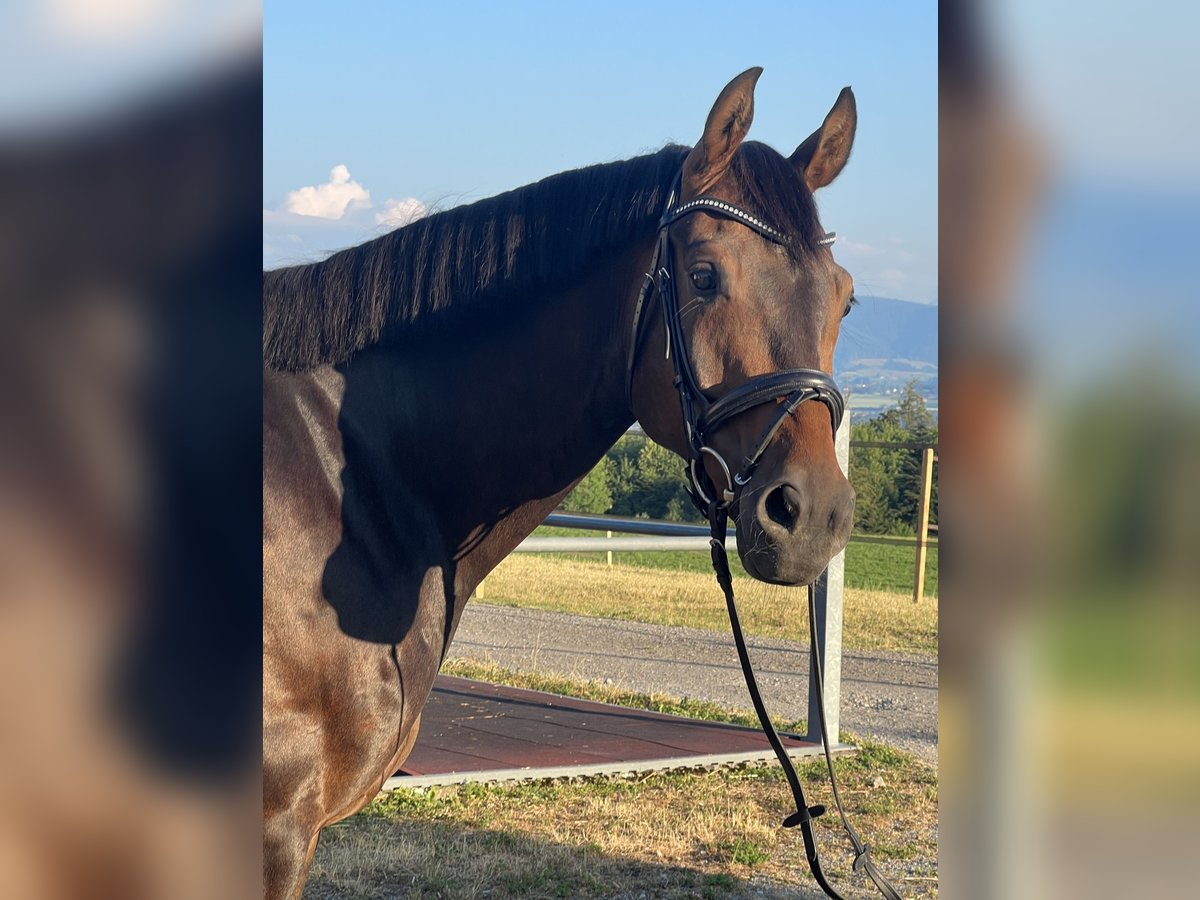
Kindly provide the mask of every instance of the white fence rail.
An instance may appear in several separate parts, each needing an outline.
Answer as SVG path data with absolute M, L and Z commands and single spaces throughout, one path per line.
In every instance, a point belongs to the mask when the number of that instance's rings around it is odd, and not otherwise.
M 693 537 L 647 537 L 608 538 L 602 537 L 530 537 L 521 543 L 513 552 L 564 552 L 568 553 L 595 552 L 696 551 L 709 551 L 710 543 L 709 538 Z M 731 553 L 736 552 L 736 539 L 730 536 L 726 541 L 726 547 Z
M 584 530 L 608 532 L 609 537 L 557 537 L 535 536 L 526 538 L 513 552 L 579 552 L 708 551 L 710 546 L 709 529 L 705 526 L 648 519 L 566 513 L 553 513 L 545 520 L 544 525 Z M 726 547 L 731 552 L 736 552 L 736 538 L 730 534 L 726 541 Z M 632 534 L 638 537 L 611 537 L 612 533 Z

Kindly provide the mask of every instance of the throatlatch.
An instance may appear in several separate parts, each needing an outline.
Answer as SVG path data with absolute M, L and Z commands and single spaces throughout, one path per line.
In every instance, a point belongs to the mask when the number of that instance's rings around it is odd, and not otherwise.
M 787 828 L 800 826 L 810 870 L 823 891 L 834 900 L 843 900 L 828 882 L 822 869 L 812 821 L 826 811 L 824 805 L 807 806 L 799 777 L 769 717 L 755 677 L 738 616 L 726 548 L 729 507 L 738 489 L 749 483 L 760 460 L 786 418 L 809 399 L 821 402 L 829 409 L 833 432 L 837 431 L 845 411 L 845 400 L 830 375 L 815 369 L 788 369 L 757 377 L 711 402 L 699 387 L 683 336 L 669 243 L 669 226 L 684 216 L 700 212 L 738 221 L 774 243 L 784 243 L 783 235 L 757 217 L 716 197 L 698 197 L 676 208 L 679 185 L 677 178 L 660 221 L 655 254 L 636 302 L 626 368 L 626 392 L 632 409 L 632 378 L 643 337 L 644 312 L 653 292 L 659 297 L 667 337 L 666 354 L 672 361 L 689 447 L 689 495 L 710 523 L 712 565 L 724 597 L 744 679 L 760 724 L 783 769 L 798 809 L 781 823 Z M 855 852 L 854 870 L 867 874 L 887 900 L 902 900 L 872 861 L 869 850 L 845 816 L 835 778 L 825 717 L 822 669 L 816 640 L 815 595 L 809 584 L 808 601 L 810 632 L 811 676 L 815 681 L 823 748 L 834 800 Z M 753 408 L 779 401 L 779 409 L 736 472 L 709 443 L 711 436 L 733 418 Z M 727 483 L 718 491 L 702 464 L 706 455 L 716 462 Z M 830 232 L 820 243 L 831 244 L 836 237 Z

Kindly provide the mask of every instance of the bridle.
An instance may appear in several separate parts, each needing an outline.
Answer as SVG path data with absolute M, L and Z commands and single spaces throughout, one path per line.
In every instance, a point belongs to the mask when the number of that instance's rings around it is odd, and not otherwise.
M 668 232 L 672 224 L 697 211 L 739 222 L 775 244 L 785 243 L 781 233 L 752 214 L 717 197 L 701 196 L 676 207 L 682 176 L 677 176 L 660 219 L 655 251 L 635 305 L 626 368 L 626 397 L 631 411 L 634 372 L 644 338 L 647 304 L 656 292 L 666 331 L 666 357 L 673 362 L 673 384 L 679 396 L 688 445 L 688 490 L 692 500 L 709 521 L 712 565 L 723 592 L 743 675 L 760 724 L 785 773 L 798 810 L 783 821 L 785 829 L 800 825 L 810 869 L 821 889 L 833 900 L 843 900 L 824 876 L 812 822 L 826 810 L 822 805 L 807 806 L 797 773 L 771 721 L 756 680 L 740 624 L 725 545 L 729 512 L 737 490 L 749 484 L 761 459 L 783 422 L 807 401 L 816 400 L 827 406 L 835 435 L 844 416 L 845 400 L 831 376 L 819 370 L 804 368 L 787 369 L 755 377 L 713 401 L 699 387 L 683 333 Z M 855 851 L 853 870 L 867 873 L 886 900 L 901 900 L 898 894 L 871 860 L 869 849 L 849 822 L 843 809 L 834 773 L 824 709 L 824 687 L 818 648 L 813 587 L 809 584 L 810 663 L 816 689 L 824 754 L 836 807 Z M 773 402 L 779 407 L 735 473 L 709 441 L 716 432 L 742 413 Z M 705 455 L 715 460 L 726 480 L 720 495 L 703 465 Z M 831 245 L 836 236 L 829 232 L 818 243 Z
M 804 402 L 817 399 L 828 407 L 835 434 L 844 415 L 845 400 L 833 379 L 821 370 L 802 368 L 787 369 L 755 377 L 716 400 L 710 402 L 698 384 L 683 335 L 669 236 L 670 225 L 698 211 L 739 222 L 773 243 L 785 244 L 782 234 L 757 217 L 724 200 L 704 195 L 676 207 L 680 181 L 678 177 L 668 196 L 659 225 L 655 252 L 635 305 L 626 371 L 626 395 L 632 410 L 633 375 L 645 333 L 647 300 L 657 293 L 666 329 L 666 357 L 673 362 L 675 387 L 679 396 L 690 453 L 688 471 L 692 500 L 704 514 L 718 494 L 702 463 L 705 455 L 715 460 L 727 481 L 720 495 L 720 504 L 727 508 L 734 498 L 736 489 L 748 485 L 765 451 L 784 421 Z M 714 434 L 739 415 L 783 398 L 781 405 L 736 473 L 710 442 Z M 818 242 L 822 245 L 832 244 L 836 236 L 830 232 Z

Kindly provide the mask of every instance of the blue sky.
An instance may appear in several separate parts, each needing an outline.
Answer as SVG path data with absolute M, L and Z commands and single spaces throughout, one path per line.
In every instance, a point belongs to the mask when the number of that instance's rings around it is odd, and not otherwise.
M 264 266 L 306 261 L 377 235 L 425 208 L 444 208 L 495 194 L 565 169 L 639 155 L 671 141 L 694 144 L 715 97 L 730 78 L 753 65 L 763 66 L 751 136 L 788 153 L 819 124 L 844 84 L 855 87 L 860 119 L 854 155 L 838 182 L 818 194 L 823 224 L 841 236 L 835 252 L 856 277 L 859 292 L 936 303 L 937 172 L 936 9 L 932 4 L 850 3 L 813 7 L 791 1 L 748 4 L 732 15 L 729 3 L 661 2 L 374 3 L 322 4 L 269 0 L 264 7 Z

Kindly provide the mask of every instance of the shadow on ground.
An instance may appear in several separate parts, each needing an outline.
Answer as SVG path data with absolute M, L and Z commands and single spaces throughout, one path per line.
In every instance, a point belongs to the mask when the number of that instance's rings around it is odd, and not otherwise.
M 608 855 L 593 846 L 551 842 L 512 831 L 467 827 L 454 823 L 396 821 L 370 816 L 358 816 L 324 830 L 303 896 L 304 900 L 387 898 L 592 898 L 611 900 L 630 898 L 753 898 L 757 900 L 819 900 L 823 895 L 807 886 L 808 872 L 796 872 L 796 887 L 762 879 L 712 871 L 714 859 L 702 860 L 709 872 L 687 865 L 685 860 L 653 863 Z

